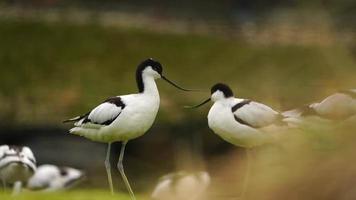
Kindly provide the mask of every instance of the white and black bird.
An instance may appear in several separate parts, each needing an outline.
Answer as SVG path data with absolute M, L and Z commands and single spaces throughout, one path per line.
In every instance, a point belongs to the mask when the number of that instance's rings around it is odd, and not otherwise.
M 111 145 L 112 142 L 122 141 L 122 145 L 118 164 L 118 168 L 132 199 L 135 199 L 134 195 L 124 171 L 122 163 L 126 144 L 130 140 L 134 139 L 141 136 L 150 128 L 154 121 L 159 108 L 160 98 L 158 90 L 156 85 L 155 80 L 161 78 L 177 88 L 186 91 L 190 91 L 177 85 L 162 75 L 162 65 L 158 62 L 152 59 L 147 59 L 138 65 L 136 72 L 136 80 L 139 92 L 135 94 L 117 96 L 109 98 L 86 114 L 64 121 L 65 122 L 75 122 L 75 127 L 70 129 L 70 133 L 77 135 L 83 136 L 91 140 L 95 141 L 108 143 L 107 155 L 105 163 L 111 192 L 113 193 L 112 181 L 109 161 Z
M 272 142 L 278 137 L 281 130 L 288 128 L 288 124 L 285 121 L 285 117 L 280 113 L 274 110 L 268 106 L 248 99 L 235 98 L 230 87 L 222 83 L 216 83 L 211 89 L 211 97 L 196 106 L 187 106 L 187 108 L 196 108 L 202 106 L 210 101 L 214 102 L 208 114 L 208 124 L 210 128 L 216 134 L 226 141 L 236 146 L 246 148 L 250 148 Z M 245 193 L 248 181 L 249 171 L 249 151 L 246 149 L 247 163 L 247 167 L 242 195 L 242 197 Z
M 210 184 L 210 178 L 209 174 L 205 171 L 201 171 L 193 173 L 189 173 L 182 171 L 181 172 L 173 173 L 163 176 L 155 187 L 153 192 L 151 196 L 153 200 L 200 200 L 204 199 L 208 188 Z
M 38 167 L 35 173 L 29 180 L 27 184 L 27 188 L 31 190 L 50 191 L 59 191 L 68 189 L 76 185 L 83 180 L 84 176 L 84 172 L 81 170 L 69 167 L 61 167 L 54 165 L 46 164 Z
M 187 106 L 187 108 L 196 108 L 201 106 L 210 101 L 214 102 L 208 114 L 208 125 L 215 133 L 228 142 L 241 147 L 250 148 L 270 141 L 275 137 L 271 134 L 266 134 L 272 129 L 276 127 L 283 127 L 287 126 L 284 116 L 279 113 L 268 106 L 248 99 L 235 98 L 230 87 L 222 83 L 216 83 L 211 89 L 211 97 L 203 102 L 195 106 Z
M 5 188 L 6 184 L 13 184 L 14 188 L 13 193 L 15 194 L 19 193 L 22 187 L 22 184 L 26 183 L 31 176 L 35 173 L 36 169 L 36 160 L 33 153 L 29 147 L 24 146 L 20 146 L 0 145 L 0 176 Z
M 352 117 L 356 115 L 356 89 L 352 89 L 348 90 L 343 90 L 333 94 L 327 97 L 321 101 L 316 103 L 305 105 L 299 108 L 290 110 L 283 113 L 287 117 L 296 119 L 296 122 L 301 122 L 305 119 L 310 118 L 314 118 L 323 120 L 328 121 L 341 120 L 345 120 Z

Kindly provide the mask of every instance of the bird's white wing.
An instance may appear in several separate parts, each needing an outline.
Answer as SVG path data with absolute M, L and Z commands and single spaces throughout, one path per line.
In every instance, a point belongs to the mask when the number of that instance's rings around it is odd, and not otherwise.
M 232 107 L 232 111 L 237 122 L 256 128 L 258 128 L 270 125 L 280 121 L 282 117 L 278 112 L 267 106 L 263 104 L 249 100 L 242 100 L 237 103 Z
M 69 120 L 64 121 L 66 122 L 70 122 L 75 121 L 75 125 L 77 126 L 81 126 L 87 124 L 108 125 L 110 125 L 120 114 L 125 107 L 125 105 L 121 98 L 122 97 L 116 96 L 118 97 L 113 97 L 109 98 L 99 105 L 93 109 L 93 110 L 86 114 Z
M 118 107 L 117 105 L 110 103 L 106 102 L 101 104 L 92 110 L 88 116 L 88 120 L 92 123 L 104 125 L 108 125 L 121 113 L 122 109 L 122 107 Z

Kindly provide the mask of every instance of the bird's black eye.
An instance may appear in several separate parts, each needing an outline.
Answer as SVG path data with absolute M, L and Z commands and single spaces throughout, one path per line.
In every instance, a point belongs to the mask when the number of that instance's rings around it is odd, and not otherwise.
M 153 70 L 154 70 L 160 74 L 162 74 L 162 68 L 160 64 L 161 63 L 156 63 L 156 65 L 152 66 Z

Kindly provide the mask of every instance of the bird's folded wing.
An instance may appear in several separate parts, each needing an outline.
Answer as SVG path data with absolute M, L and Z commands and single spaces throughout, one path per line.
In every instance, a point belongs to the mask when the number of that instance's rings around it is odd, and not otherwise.
M 111 124 L 111 122 L 115 120 L 121 112 L 122 111 L 122 107 L 108 102 L 104 102 L 92 110 L 89 114 L 87 118 L 88 119 L 87 122 L 94 123 L 94 124 L 107 125 Z M 85 119 L 83 122 L 84 123 Z
M 74 126 L 78 126 L 89 125 L 87 126 L 96 125 L 110 125 L 120 114 L 125 107 L 125 105 L 122 100 L 121 97 L 117 96 L 115 97 L 111 97 L 107 99 L 88 113 L 84 115 L 80 116 L 67 120 L 63 121 L 66 122 L 76 122 Z
M 259 128 L 273 124 L 277 120 L 278 120 L 280 114 L 269 107 L 263 104 L 256 102 L 251 101 L 241 106 L 237 109 L 232 111 L 236 120 L 240 123 L 256 128 Z

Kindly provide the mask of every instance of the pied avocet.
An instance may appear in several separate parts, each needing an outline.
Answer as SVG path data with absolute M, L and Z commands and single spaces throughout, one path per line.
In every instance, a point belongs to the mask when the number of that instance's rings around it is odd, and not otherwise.
M 284 116 L 279 113 L 268 106 L 248 99 L 235 98 L 230 87 L 225 84 L 217 83 L 211 89 L 211 97 L 203 102 L 195 106 L 187 106 L 187 108 L 197 108 L 212 100 L 214 103 L 208 114 L 208 125 L 215 133 L 228 142 L 238 146 L 247 148 L 256 146 L 270 141 L 273 139 L 273 135 L 265 134 L 275 127 L 281 126 L 283 127 L 288 124 L 284 121 Z
M 161 73 L 163 69 L 160 63 L 152 59 L 147 59 L 138 65 L 136 72 L 136 80 L 139 92 L 140 93 L 113 97 L 109 98 L 89 112 L 83 115 L 64 121 L 65 122 L 75 122 L 75 127 L 70 129 L 70 133 L 82 136 L 95 141 L 108 143 L 107 154 L 105 162 L 111 192 L 113 193 L 113 190 L 109 159 L 112 142 L 122 141 L 122 145 L 118 164 L 118 168 L 132 199 L 136 199 L 124 171 L 122 163 L 124 155 L 125 147 L 128 141 L 141 136 L 150 128 L 154 121 L 159 108 L 160 100 L 159 93 L 155 81 L 155 79 L 161 78 L 177 88 L 186 91 L 190 91 L 179 86 L 168 79 Z
M 274 141 L 280 131 L 288 127 L 283 115 L 266 105 L 247 99 L 235 98 L 230 87 L 222 83 L 216 83 L 211 89 L 211 97 L 199 104 L 194 106 L 187 106 L 187 108 L 196 108 L 202 106 L 210 101 L 214 102 L 208 114 L 208 124 L 211 129 L 224 140 L 234 145 L 246 148 L 250 148 Z M 248 150 L 246 150 L 247 160 L 247 168 L 242 195 L 244 195 L 248 183 L 249 167 L 249 155 Z

